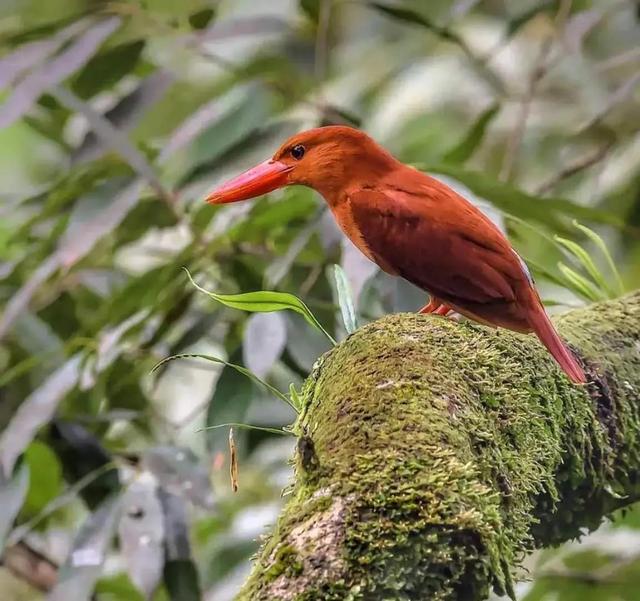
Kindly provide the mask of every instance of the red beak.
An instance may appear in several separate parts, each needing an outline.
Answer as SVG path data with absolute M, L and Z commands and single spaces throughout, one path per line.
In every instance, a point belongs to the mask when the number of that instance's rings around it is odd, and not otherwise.
M 206 201 L 212 204 L 221 204 L 250 199 L 272 191 L 288 184 L 288 174 L 292 167 L 281 162 L 270 159 L 248 170 L 222 185 L 207 196 Z

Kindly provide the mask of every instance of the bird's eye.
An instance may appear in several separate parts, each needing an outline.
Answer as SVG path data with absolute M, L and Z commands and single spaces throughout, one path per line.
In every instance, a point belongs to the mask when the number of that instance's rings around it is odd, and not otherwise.
M 296 160 L 298 160 L 302 159 L 305 153 L 305 149 L 303 145 L 299 144 L 293 147 L 290 152 L 291 156 Z

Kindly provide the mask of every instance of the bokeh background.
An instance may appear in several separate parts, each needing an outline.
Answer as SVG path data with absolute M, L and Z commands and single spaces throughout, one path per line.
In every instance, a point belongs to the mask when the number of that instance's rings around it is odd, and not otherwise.
M 253 202 L 219 208 L 205 205 L 202 198 L 216 183 L 269 156 L 289 134 L 318 124 L 345 123 L 362 127 L 402 159 L 446 180 L 483 208 L 503 227 L 532 269 L 550 311 L 564 310 L 640 286 L 640 6 L 632 0 L 484 0 L 377 2 L 362 0 L 138 0 L 4 0 L 0 8 L 0 433 L 0 597 L 6 601 L 43 598 L 117 600 L 231 600 L 250 568 L 250 558 L 286 496 L 294 438 L 272 431 L 292 422 L 294 412 L 262 387 L 230 367 L 194 358 L 174 361 L 151 373 L 156 362 L 176 353 L 201 353 L 243 365 L 287 395 L 291 384 L 298 388 L 329 342 L 295 313 L 250 314 L 222 306 L 190 285 L 184 266 L 203 287 L 223 293 L 278 289 L 299 295 L 336 339 L 344 338 L 332 265 L 345 269 L 361 324 L 391 311 L 416 310 L 426 300 L 422 293 L 381 273 L 345 241 L 315 193 L 301 188 L 285 189 Z M 640 600 L 640 511 L 631 509 L 578 542 L 529 556 L 518 589 L 521 600 Z M 238 493 L 229 485 L 229 428 L 205 429 L 231 421 L 267 429 L 234 428 L 239 474 Z M 579 259 L 570 244 L 579 244 L 591 259 Z M 610 262 L 591 231 L 601 236 L 610 252 Z

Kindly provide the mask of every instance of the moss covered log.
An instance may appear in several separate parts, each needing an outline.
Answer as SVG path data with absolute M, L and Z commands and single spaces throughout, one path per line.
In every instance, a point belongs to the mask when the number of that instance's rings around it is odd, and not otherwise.
M 513 571 L 528 551 L 576 537 L 583 528 L 595 528 L 607 513 L 640 497 L 640 291 L 622 299 L 571 312 L 556 321 L 560 331 L 576 353 L 593 381 L 586 387 L 572 386 L 535 338 L 436 317 L 407 314 L 391 315 L 360 329 L 320 360 L 304 388 L 304 410 L 297 421 L 298 443 L 295 484 L 271 536 L 264 545 L 239 599 L 255 601 L 402 600 L 484 600 L 492 588 L 512 594 Z

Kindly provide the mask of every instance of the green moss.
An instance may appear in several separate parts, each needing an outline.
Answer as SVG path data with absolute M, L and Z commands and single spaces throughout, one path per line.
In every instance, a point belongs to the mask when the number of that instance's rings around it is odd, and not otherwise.
M 297 550 L 290 545 L 281 544 L 276 550 L 269 566 L 264 575 L 266 582 L 270 582 L 274 580 L 279 576 L 283 574 L 290 577 L 298 576 L 302 571 L 303 567 L 299 560 Z
M 640 294 L 604 306 L 573 312 L 561 321 L 561 330 L 587 363 L 589 372 L 600 377 L 588 389 L 572 386 L 535 338 L 436 318 L 404 314 L 390 316 L 362 328 L 321 359 L 303 391 L 305 406 L 296 427 L 309 440 L 300 446 L 296 466 L 296 488 L 239 599 L 300 600 L 483 599 L 491 587 L 512 594 L 512 571 L 526 553 L 537 546 L 556 543 L 577 535 L 581 527 L 595 527 L 607 512 L 638 497 L 640 401 Z M 628 495 L 623 502 L 612 490 Z

